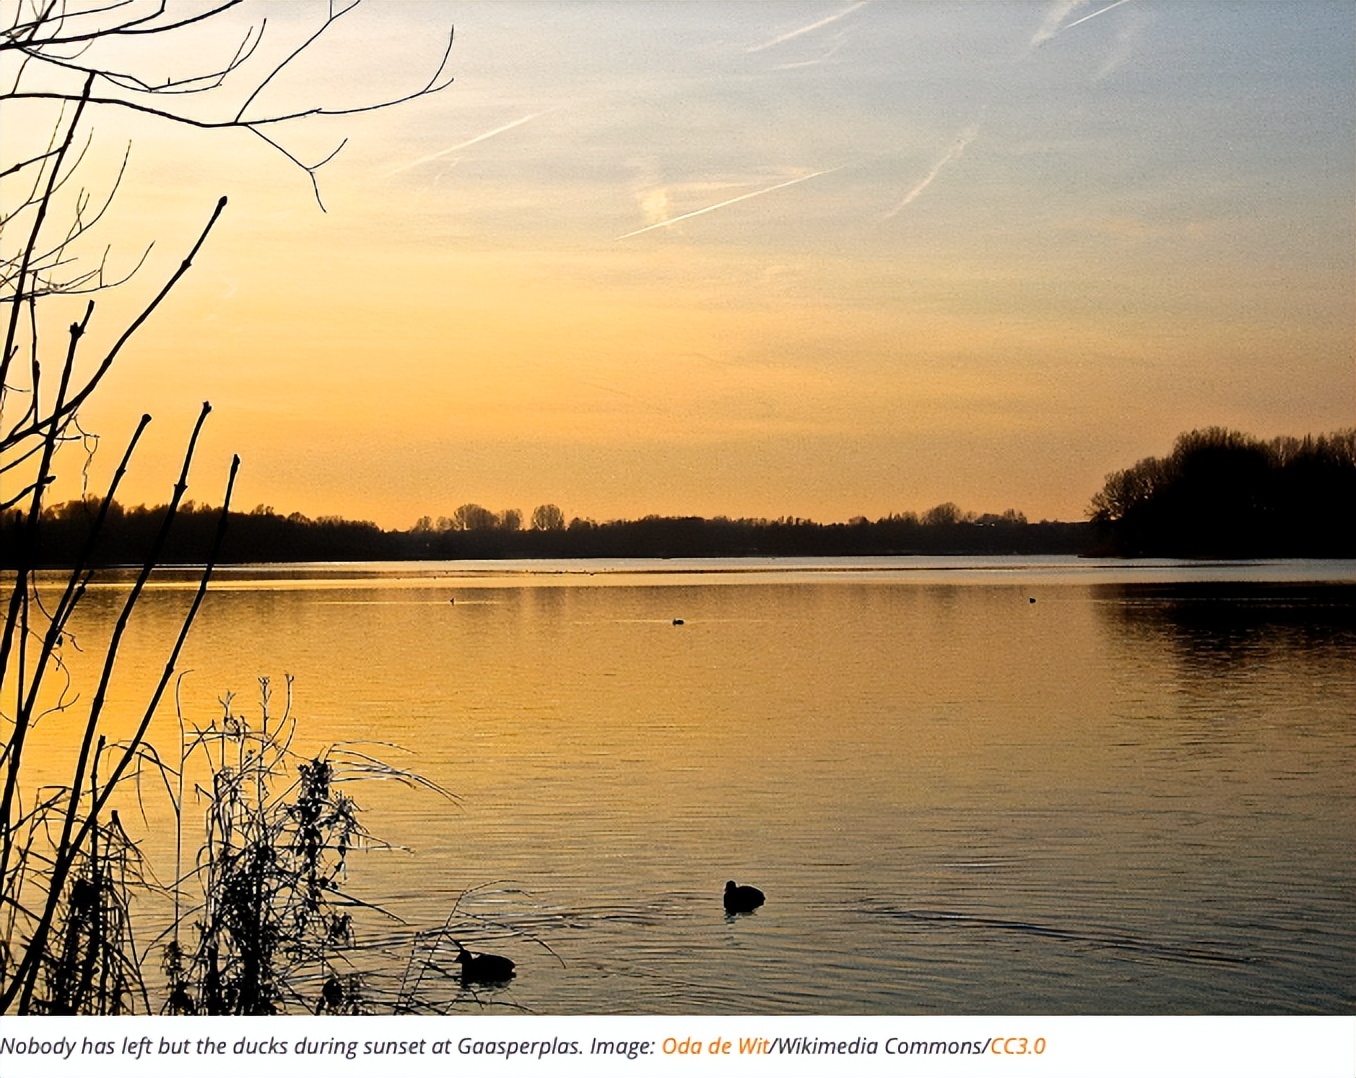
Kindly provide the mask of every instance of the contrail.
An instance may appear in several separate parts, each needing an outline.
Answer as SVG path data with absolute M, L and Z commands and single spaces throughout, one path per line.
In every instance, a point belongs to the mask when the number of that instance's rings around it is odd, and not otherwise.
M 946 166 L 961 156 L 965 149 L 978 133 L 978 126 L 971 126 L 962 131 L 943 157 L 936 162 L 926 176 L 912 189 L 895 208 L 885 214 L 882 219 L 888 219 L 895 216 L 919 196 L 937 177 Z
M 1047 11 L 1041 25 L 1033 36 L 1030 44 L 1031 48 L 1039 47 L 1059 33 L 1061 28 L 1060 24 L 1076 9 L 1086 4 L 1089 0 L 1057 0 Z
M 840 39 L 834 42 L 828 50 L 823 55 L 813 59 L 782 64 L 776 66 L 773 70 L 793 70 L 808 67 L 821 65 L 827 62 L 840 51 L 842 43 Z
M 481 134 L 463 142 L 393 169 L 384 174 L 382 178 L 386 178 L 415 167 L 438 159 L 503 133 L 523 124 L 544 114 L 538 111 Z
M 814 31 L 838 21 L 854 11 L 866 5 L 869 0 L 861 0 L 851 4 L 845 9 L 808 25 L 781 35 L 760 45 L 748 47 L 745 52 L 751 54 L 768 49 L 800 36 Z
M 1116 1 L 1098 10 L 1076 20 L 1061 28 L 1059 33 L 1083 23 L 1127 2 L 1129 0 L 1114 0 Z
M 1033 37 L 1030 46 L 1035 47 L 1042 45 L 1053 37 L 1100 15 L 1129 1 L 1117 0 L 1091 13 L 1074 20 L 1065 25 L 1060 25 L 1063 19 L 1068 17 L 1076 9 L 1085 5 L 1088 0 L 1063 0 L 1050 9 L 1041 27 Z
M 845 166 L 838 166 L 834 168 L 815 172 L 808 175 L 788 180 L 760 190 L 743 194 L 707 207 L 693 211 L 649 225 L 617 237 L 619 241 L 656 229 L 662 228 L 722 208 L 827 174 L 838 171 Z

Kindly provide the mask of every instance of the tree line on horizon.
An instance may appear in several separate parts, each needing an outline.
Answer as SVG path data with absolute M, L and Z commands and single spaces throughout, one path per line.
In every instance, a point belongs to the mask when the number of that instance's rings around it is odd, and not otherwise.
M 270 562 L 612 557 L 868 556 L 898 554 L 992 554 L 1077 553 L 1086 542 L 1087 524 L 1043 521 L 1033 525 L 1017 510 L 977 515 L 947 501 L 923 513 L 901 512 L 872 521 L 860 516 L 843 523 L 822 523 L 794 516 L 774 519 L 651 515 L 635 520 L 568 519 L 556 505 L 538 506 L 526 521 L 518 510 L 494 512 L 469 502 L 445 518 L 422 517 L 408 530 L 384 530 L 374 523 L 327 516 L 312 519 L 296 511 L 283 516 L 264 504 L 249 512 L 230 512 L 220 558 L 228 563 Z M 124 506 L 114 503 L 107 508 L 105 524 L 90 559 L 101 566 L 130 564 L 164 520 L 166 506 Z M 93 498 L 64 502 L 43 511 L 42 563 L 50 568 L 70 564 L 83 548 L 99 507 Z M 166 541 L 164 563 L 192 564 L 215 530 L 219 509 L 187 502 L 179 506 Z M 18 525 L 9 513 L 0 522 L 0 540 Z
M 1088 512 L 1096 535 L 1093 551 L 1127 557 L 1156 556 L 1199 558 L 1302 557 L 1356 558 L 1356 427 L 1304 438 L 1280 437 L 1267 441 L 1223 427 L 1211 427 L 1180 434 L 1168 456 L 1144 458 L 1129 468 L 1111 473 L 1092 501 Z
M 1029 521 L 1019 510 L 977 514 L 948 501 L 926 510 L 824 524 L 800 517 L 745 518 L 649 515 L 635 520 L 568 519 L 556 504 L 538 505 L 526 518 L 519 509 L 493 510 L 467 502 L 445 517 L 422 516 L 411 528 L 386 530 L 369 521 L 277 513 L 270 505 L 230 514 L 220 557 L 234 563 L 265 562 L 554 558 L 1066 554 L 1073 555 L 1200 557 L 1356 557 L 1356 428 L 1324 435 L 1263 440 L 1219 426 L 1182 433 L 1166 458 L 1149 457 L 1110 475 L 1091 501 L 1086 522 Z M 92 558 L 99 565 L 132 564 L 163 522 L 167 507 L 112 505 Z M 48 568 L 73 564 L 86 541 L 99 504 L 93 498 L 56 504 L 43 510 L 41 560 Z M 165 563 L 196 564 L 213 538 L 220 510 L 188 501 L 179 507 L 166 542 Z M 19 520 L 13 510 L 0 518 L 0 566 L 7 566 Z

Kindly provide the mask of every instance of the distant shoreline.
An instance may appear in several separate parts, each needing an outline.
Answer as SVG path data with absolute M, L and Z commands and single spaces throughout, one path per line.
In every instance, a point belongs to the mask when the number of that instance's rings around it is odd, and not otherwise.
M 578 520 L 552 528 L 491 527 L 384 530 L 372 523 L 255 511 L 229 514 L 219 564 L 361 561 L 432 561 L 620 558 L 624 559 L 1052 555 L 1074 556 L 1097 552 L 1093 526 L 1087 523 L 987 519 L 922 524 L 915 517 L 827 524 L 804 520 L 745 520 L 655 517 L 602 523 Z M 86 564 L 106 566 L 139 564 L 164 516 L 164 507 L 125 509 L 110 513 Z M 43 522 L 38 563 L 43 568 L 68 568 L 81 562 L 97 508 L 73 502 Z M 180 511 L 173 523 L 159 564 L 189 564 L 201 562 L 217 523 L 218 512 L 204 506 Z M 0 566 L 11 560 L 0 552 Z M 0 551 L 16 549 L 6 541 Z
M 1340 540 L 1316 543 L 1311 550 L 1278 549 L 1265 542 L 1217 551 L 1126 551 L 1118 549 L 1113 534 L 1095 522 L 964 521 L 926 524 L 910 518 L 823 524 L 802 520 L 764 521 L 659 517 L 601 523 L 577 520 L 557 529 L 503 528 L 383 530 L 373 523 L 257 512 L 230 513 L 218 565 L 292 565 L 308 563 L 639 560 L 659 562 L 677 559 L 800 559 L 928 557 L 963 558 L 1060 556 L 1134 562 L 1166 558 L 1197 562 L 1224 561 L 1340 559 L 1356 557 Z M 82 558 L 95 514 L 77 506 L 43 521 L 36 569 L 59 570 L 81 565 L 100 568 L 140 566 L 163 519 L 164 506 L 112 512 L 88 559 Z M 202 565 L 220 511 L 194 506 L 176 516 L 158 564 L 164 567 Z M 14 569 L 13 521 L 0 521 L 0 569 Z

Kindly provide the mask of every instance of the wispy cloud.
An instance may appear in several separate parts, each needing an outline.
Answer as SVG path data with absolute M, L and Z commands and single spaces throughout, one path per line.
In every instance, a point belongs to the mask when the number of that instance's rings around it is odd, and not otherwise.
M 750 192 L 692 211 L 654 223 L 616 237 L 617 240 L 623 240 L 656 229 L 662 228 L 754 198 L 840 170 L 844 166 L 839 166 L 831 169 L 822 170 L 788 180 L 756 191 Z
M 894 217 L 923 193 L 934 181 L 944 168 L 959 158 L 970 143 L 977 137 L 979 130 L 978 125 L 971 125 L 961 131 L 945 154 L 933 165 L 929 171 L 904 197 L 896 206 L 884 215 L 882 219 L 889 219 Z
M 1058 34 L 1065 19 L 1080 7 L 1085 6 L 1088 0 L 1056 0 L 1047 9 L 1041 25 L 1031 39 L 1030 48 L 1039 47 Z
M 382 178 L 387 178 L 416 167 L 439 159 L 504 133 L 541 116 L 545 112 L 537 112 L 522 117 L 452 146 L 395 168 L 384 174 Z
M 1123 19 L 1112 48 L 1094 77 L 1094 81 L 1100 81 L 1125 66 L 1138 51 L 1140 42 L 1145 30 L 1156 21 L 1155 16 L 1145 12 L 1142 8 L 1132 9 L 1133 14 Z
M 747 48 L 746 53 L 752 54 L 774 47 L 837 22 L 853 12 L 865 6 L 869 0 L 859 0 L 846 8 L 832 15 L 820 19 L 812 23 L 782 34 L 761 44 Z
M 840 50 L 843 44 L 843 35 L 838 35 L 837 39 L 833 41 L 829 48 L 820 56 L 806 60 L 790 62 L 778 65 L 773 69 L 778 71 L 798 69 L 822 65 L 829 62 Z

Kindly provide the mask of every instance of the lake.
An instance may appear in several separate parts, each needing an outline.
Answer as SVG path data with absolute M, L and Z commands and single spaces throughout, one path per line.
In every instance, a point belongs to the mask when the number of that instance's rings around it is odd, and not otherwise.
M 257 676 L 271 677 L 275 712 L 290 674 L 301 751 L 347 742 L 455 792 L 455 803 L 428 789 L 378 781 L 348 785 L 371 832 L 396 848 L 352 855 L 348 891 L 422 927 L 449 922 L 466 945 L 511 955 L 519 974 L 508 986 L 464 992 L 465 1006 L 561 1014 L 1352 1013 L 1356 986 L 1356 562 L 1197 564 L 1030 559 L 885 558 L 880 560 L 416 563 L 223 568 L 218 574 L 183 658 L 182 708 L 190 726 L 210 724 L 230 691 L 234 713 L 257 716 Z M 110 729 L 123 730 L 159 671 L 191 592 L 191 573 L 160 572 L 139 610 L 114 682 Z M 117 573 L 92 590 L 77 633 L 76 688 L 83 692 L 127 581 Z M 163 881 L 173 877 L 165 793 L 145 783 L 143 817 L 130 790 L 121 811 Z M 727 878 L 762 887 L 768 902 L 752 915 L 726 917 L 720 895 Z M 54 779 L 72 717 L 46 719 L 35 752 Z M 179 732 L 172 701 L 157 714 L 150 738 L 170 757 Z

